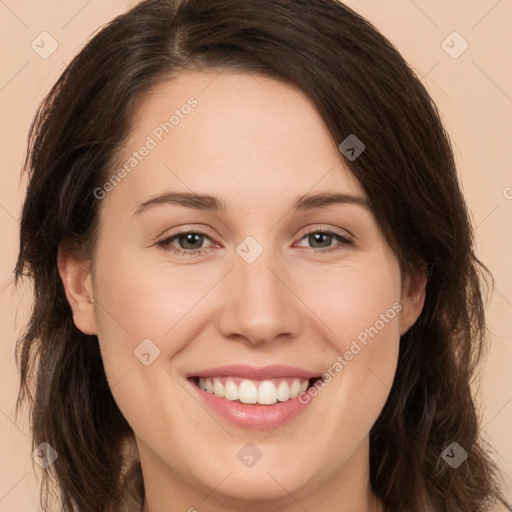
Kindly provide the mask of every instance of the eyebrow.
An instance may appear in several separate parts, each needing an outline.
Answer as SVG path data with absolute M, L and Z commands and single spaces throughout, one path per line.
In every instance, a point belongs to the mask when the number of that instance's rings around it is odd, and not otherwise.
M 220 198 L 213 195 L 183 192 L 167 192 L 148 200 L 139 205 L 135 210 L 135 214 L 139 214 L 153 207 L 165 204 L 173 204 L 190 208 L 218 212 L 226 212 L 227 208 L 225 202 Z M 351 204 L 359 206 L 371 211 L 371 207 L 368 199 L 362 196 L 358 196 L 342 193 L 319 193 L 317 194 L 305 194 L 297 198 L 294 202 L 291 209 L 295 211 L 305 211 L 328 206 L 334 204 Z

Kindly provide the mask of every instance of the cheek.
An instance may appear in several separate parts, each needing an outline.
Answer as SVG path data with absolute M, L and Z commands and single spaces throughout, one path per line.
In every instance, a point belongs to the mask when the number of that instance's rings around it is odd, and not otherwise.
M 335 345 L 338 354 L 342 354 L 351 349 L 353 340 L 363 347 L 369 347 L 372 340 L 381 340 L 383 345 L 388 340 L 395 340 L 399 337 L 400 299 L 401 282 L 399 266 L 395 259 L 385 253 L 377 258 L 348 261 L 342 266 L 334 266 L 326 270 L 321 268 L 303 273 L 297 284 L 305 302 L 313 309 L 317 316 L 329 327 L 331 344 Z
M 150 339 L 170 356 L 181 348 L 185 342 L 180 335 L 185 324 L 190 327 L 191 321 L 201 310 L 201 302 L 222 276 L 222 272 L 211 267 L 198 272 L 192 265 L 179 267 L 164 266 L 160 263 L 149 264 L 136 258 L 121 257 L 116 260 L 115 266 L 110 261 L 97 270 L 96 279 L 98 283 L 96 292 L 102 307 L 100 313 L 99 329 L 109 341 L 115 344 L 122 340 L 122 345 L 131 344 L 132 351 L 143 339 Z
M 391 389 L 396 369 L 400 338 L 400 316 L 402 308 L 400 303 L 401 281 L 399 264 L 390 253 L 381 253 L 379 257 L 366 262 L 358 261 L 341 268 L 333 269 L 326 275 L 319 271 L 301 285 L 306 302 L 314 306 L 315 314 L 329 327 L 330 359 L 324 378 L 330 390 L 338 396 L 332 400 L 339 400 L 339 411 L 352 414 L 359 411 L 354 417 L 358 428 L 369 427 L 377 417 Z M 305 283 L 315 282 L 314 288 Z
M 200 309 L 196 306 L 218 279 L 205 271 L 204 279 L 199 279 L 193 274 L 192 267 L 171 270 L 155 265 L 141 264 L 141 261 L 131 255 L 118 254 L 115 258 L 100 258 L 95 274 L 95 292 L 98 333 L 106 375 L 113 395 L 121 411 L 135 431 L 150 436 L 159 422 L 171 437 L 176 426 L 172 418 L 166 416 L 166 409 L 162 404 L 173 404 L 173 415 L 179 414 L 185 399 L 176 400 L 182 390 L 170 374 L 169 363 L 194 337 L 198 328 L 193 318 Z M 155 417 L 158 413 L 158 422 Z

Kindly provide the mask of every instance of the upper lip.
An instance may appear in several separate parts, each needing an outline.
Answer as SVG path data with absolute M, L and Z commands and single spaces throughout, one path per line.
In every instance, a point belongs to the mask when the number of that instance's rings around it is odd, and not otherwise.
M 284 365 L 274 365 L 262 367 L 254 367 L 246 365 L 226 365 L 187 373 L 186 378 L 197 377 L 201 377 L 206 378 L 211 377 L 228 376 L 244 378 L 251 380 L 263 380 L 290 377 L 295 377 L 307 379 L 317 377 L 319 375 L 301 368 Z

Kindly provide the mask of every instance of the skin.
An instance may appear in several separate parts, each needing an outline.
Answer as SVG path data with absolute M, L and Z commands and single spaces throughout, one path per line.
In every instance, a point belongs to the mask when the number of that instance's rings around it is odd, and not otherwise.
M 91 260 L 82 260 L 63 250 L 59 251 L 59 269 L 78 329 L 99 338 L 106 373 L 116 402 L 133 429 L 141 461 L 146 490 L 145 512 L 182 511 L 276 511 L 361 512 L 382 510 L 369 491 L 369 432 L 385 403 L 396 369 L 399 338 L 417 320 L 423 306 L 425 279 L 402 278 L 397 259 L 386 242 L 370 210 L 356 204 L 334 204 L 303 212 L 292 211 L 294 199 L 305 194 L 336 192 L 364 197 L 364 192 L 343 161 L 337 146 L 308 98 L 293 87 L 261 76 L 226 72 L 188 72 L 158 86 L 142 102 L 125 150 L 128 158 L 171 113 L 194 95 L 199 104 L 101 201 L 100 234 Z M 300 416 L 270 432 L 236 427 L 202 407 L 183 376 L 189 372 L 234 363 L 260 367 L 276 363 L 297 366 L 321 375 L 348 349 L 358 334 L 371 326 L 397 302 L 403 307 L 317 396 Z M 206 193 L 220 197 L 226 205 L 226 212 L 200 210 L 174 204 L 161 204 L 134 215 L 135 208 L 165 191 Z M 174 249 L 192 250 L 177 238 L 168 251 L 155 244 L 181 230 L 204 233 L 202 254 L 191 256 L 175 253 Z M 143 339 L 151 339 L 161 352 L 151 365 L 145 366 L 132 353 Z M 253 263 L 247 263 L 235 250 L 248 235 L 254 238 L 264 250 Z M 241 464 L 236 452 L 249 441 L 261 451 L 262 459 L 250 469 Z M 350 238 L 351 245 L 326 237 L 316 244 L 308 234 L 327 231 Z

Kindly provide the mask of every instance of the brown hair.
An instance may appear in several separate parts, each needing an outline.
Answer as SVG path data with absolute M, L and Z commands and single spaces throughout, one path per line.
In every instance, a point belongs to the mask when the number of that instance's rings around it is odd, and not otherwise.
M 102 185 L 112 171 L 116 154 L 126 140 L 136 108 L 149 89 L 185 70 L 229 69 L 257 73 L 297 86 L 311 99 L 338 144 L 353 133 L 367 146 L 365 152 L 354 161 L 345 161 L 364 189 L 381 228 L 405 272 L 425 272 L 428 276 L 425 304 L 419 319 L 401 339 L 397 374 L 387 401 L 370 434 L 370 471 L 372 491 L 383 501 L 386 511 L 444 512 L 461 511 L 483 512 L 498 501 L 506 504 L 499 491 L 497 469 L 480 437 L 477 413 L 469 387 L 485 348 L 485 326 L 482 289 L 487 271 L 474 254 L 472 229 L 458 180 L 451 146 L 436 107 L 425 88 L 395 48 L 370 23 L 337 0 L 148 0 L 110 22 L 87 43 L 61 76 L 40 107 L 31 128 L 25 167 L 30 179 L 21 219 L 20 250 L 15 273 L 17 281 L 24 274 L 33 279 L 35 298 L 31 320 L 17 343 L 21 382 L 18 404 L 30 402 L 34 447 L 46 440 L 60 455 L 51 468 L 64 511 L 97 512 L 117 509 L 127 487 L 122 443 L 133 434 L 113 399 L 106 379 L 96 337 L 83 334 L 75 327 L 56 264 L 59 245 L 65 243 L 92 256 L 100 209 L 93 191 Z M 440 455 L 455 440 L 468 452 L 468 460 L 453 470 Z M 134 465 L 130 475 L 140 478 L 134 493 L 141 499 L 140 466 Z M 51 482 L 45 477 L 47 491 Z

